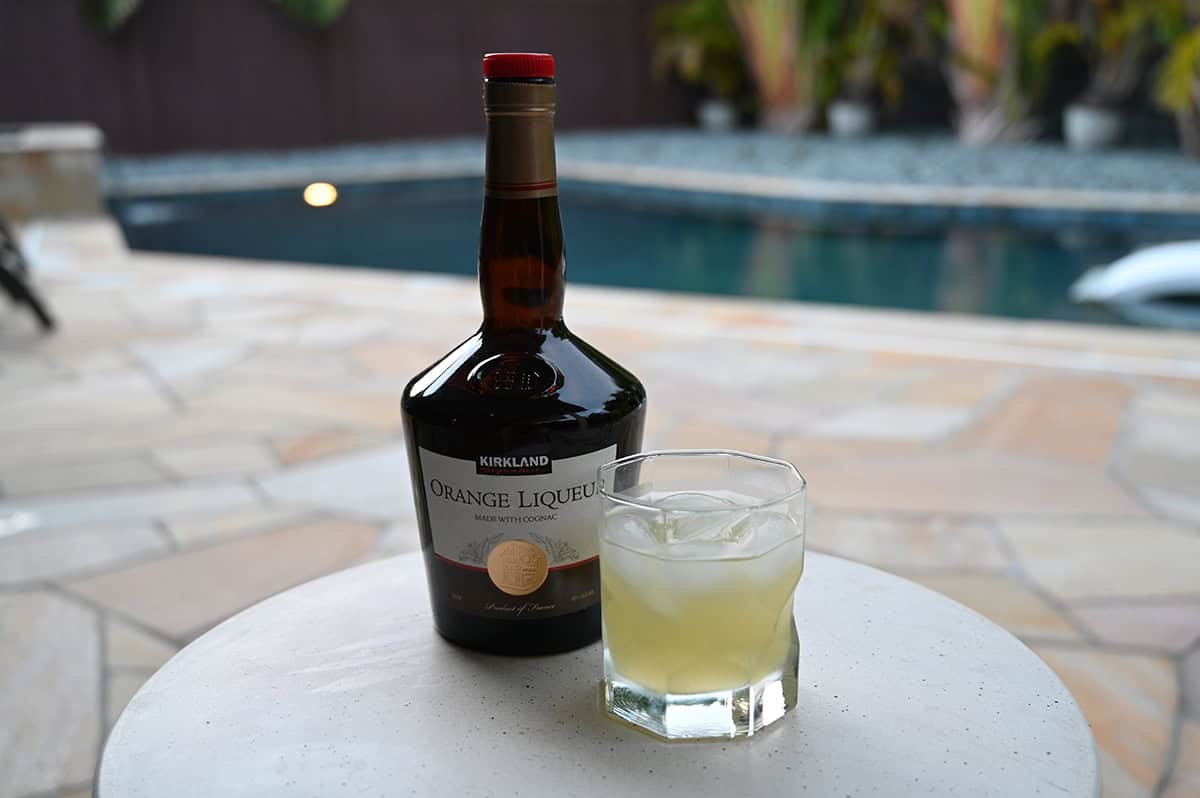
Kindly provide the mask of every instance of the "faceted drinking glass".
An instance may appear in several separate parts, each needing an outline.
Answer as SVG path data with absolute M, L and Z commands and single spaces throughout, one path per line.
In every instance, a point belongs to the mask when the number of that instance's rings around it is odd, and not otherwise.
M 751 735 L 779 718 L 796 703 L 799 646 L 793 615 L 793 594 L 803 571 L 805 481 L 792 464 L 770 458 L 724 450 L 652 452 L 626 457 L 600 467 L 603 515 L 600 532 L 601 601 L 603 618 L 604 698 L 607 713 L 661 737 L 673 739 L 725 738 Z

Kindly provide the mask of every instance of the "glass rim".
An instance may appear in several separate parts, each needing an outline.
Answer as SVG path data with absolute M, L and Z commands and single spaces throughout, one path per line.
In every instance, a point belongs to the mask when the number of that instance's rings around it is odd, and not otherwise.
M 609 490 L 606 486 L 604 475 L 632 463 L 660 457 L 698 457 L 718 455 L 727 456 L 783 468 L 791 473 L 798 483 L 795 487 L 779 495 L 750 504 L 737 505 L 737 509 L 758 510 L 791 500 L 805 493 L 807 488 L 807 480 L 791 462 L 777 458 L 730 449 L 711 448 L 707 449 L 667 449 L 630 454 L 604 464 L 598 468 L 597 486 L 599 495 L 606 499 L 629 506 L 657 512 L 684 512 L 697 515 L 731 512 L 731 507 L 715 507 L 691 509 L 683 508 L 665 508 L 651 502 L 646 502 Z

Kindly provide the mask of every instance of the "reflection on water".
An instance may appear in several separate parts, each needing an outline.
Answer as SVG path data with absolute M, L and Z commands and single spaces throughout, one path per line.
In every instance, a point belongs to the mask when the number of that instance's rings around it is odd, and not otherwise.
M 938 276 L 936 294 L 938 306 L 946 310 L 965 313 L 979 313 L 984 312 L 991 287 L 990 273 L 992 268 L 984 236 L 981 232 L 963 228 L 955 228 L 947 231 L 942 253 L 941 267 Z
M 575 184 L 565 187 L 562 202 L 571 282 L 645 288 L 1019 317 L 1111 322 L 1118 319 L 1106 311 L 1072 304 L 1067 289 L 1086 268 L 1110 261 L 1146 244 L 1185 237 L 1157 232 L 1132 233 L 1079 225 L 1029 230 L 1014 226 L 854 221 L 850 210 L 815 209 L 808 217 L 681 207 L 678 202 L 635 200 Z M 112 204 L 134 248 L 465 274 L 475 273 L 481 187 L 475 179 L 343 186 L 338 203 L 328 208 L 309 208 L 294 189 L 117 200 Z
M 784 225 L 774 223 L 771 218 L 757 219 L 743 270 L 742 294 L 763 297 L 790 297 L 796 295 L 796 279 L 797 271 L 793 266 L 803 238 L 797 236 Z

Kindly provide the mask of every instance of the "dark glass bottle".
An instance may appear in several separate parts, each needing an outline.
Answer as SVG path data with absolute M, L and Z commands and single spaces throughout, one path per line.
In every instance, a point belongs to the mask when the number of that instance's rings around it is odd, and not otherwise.
M 540 654 L 574 649 L 600 636 L 597 469 L 603 462 L 639 451 L 645 410 L 645 390 L 634 376 L 570 332 L 563 322 L 564 254 L 553 153 L 554 59 L 544 54 L 501 54 L 484 57 L 484 102 L 488 124 L 487 157 L 479 262 L 484 319 L 480 330 L 409 383 L 403 398 L 404 426 L 435 624 L 444 638 L 475 649 L 504 654 Z

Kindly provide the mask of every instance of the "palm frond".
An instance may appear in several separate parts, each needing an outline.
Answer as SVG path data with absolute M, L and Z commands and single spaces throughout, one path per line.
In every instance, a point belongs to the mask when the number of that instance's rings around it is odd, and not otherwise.
M 142 0 L 82 0 L 82 7 L 85 17 L 94 27 L 103 32 L 111 35 L 116 33 L 125 26 L 142 5 Z
M 1200 84 L 1200 25 L 1180 38 L 1172 48 L 1159 73 L 1155 88 L 1155 97 L 1161 106 L 1178 114 L 1182 114 L 1195 109 L 1197 89 Z

